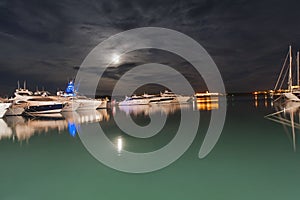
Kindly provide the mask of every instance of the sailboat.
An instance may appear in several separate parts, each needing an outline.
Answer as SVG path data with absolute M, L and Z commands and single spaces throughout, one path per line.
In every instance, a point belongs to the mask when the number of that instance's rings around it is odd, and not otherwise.
M 293 85 L 293 65 L 292 48 L 293 47 L 289 46 L 289 51 L 286 57 L 278 78 L 275 85 L 272 96 L 275 97 L 279 97 L 273 101 L 277 101 L 283 99 L 288 101 L 299 102 L 300 104 L 300 98 L 299 100 L 300 92 L 300 82 L 299 77 L 300 79 L 299 70 L 299 50 L 297 53 L 297 80 L 295 85 Z M 287 89 L 282 89 L 283 86 L 286 78 L 287 72 L 288 74 Z M 288 60 L 289 57 L 289 65 L 286 65 Z

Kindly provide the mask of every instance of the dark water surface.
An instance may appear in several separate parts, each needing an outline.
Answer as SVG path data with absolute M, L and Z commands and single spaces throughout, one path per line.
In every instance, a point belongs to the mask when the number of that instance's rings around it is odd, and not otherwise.
M 180 122 L 180 111 L 173 107 L 160 107 L 154 112 L 169 115 L 166 124 L 161 133 L 145 141 L 131 137 L 123 133 L 116 127 L 113 118 L 115 112 L 123 112 L 127 118 L 131 116 L 138 125 L 146 125 L 150 123 L 148 115 L 152 111 L 147 108 L 143 108 L 132 110 L 101 110 L 91 115 L 87 113 L 79 113 L 75 116 L 64 116 L 65 119 L 25 119 L 21 117 L 6 118 L 0 121 L 1 126 L 0 145 L 0 199 L 6 200 L 15 199 L 119 199 L 228 199 L 273 199 L 298 199 L 300 195 L 300 155 L 297 149 L 297 129 L 294 146 L 289 128 L 263 117 L 276 111 L 268 99 L 259 99 L 255 102 L 253 97 L 236 97 L 228 99 L 228 109 L 225 125 L 220 139 L 209 155 L 203 159 L 198 159 L 198 152 L 203 140 L 211 112 L 207 110 L 200 111 L 201 115 L 200 129 L 192 145 L 179 159 L 167 167 L 154 172 L 143 174 L 131 174 L 117 171 L 102 164 L 90 155 L 81 142 L 74 128 L 80 128 L 78 124 L 91 122 L 100 123 L 107 136 L 111 141 L 122 140 L 121 152 L 123 148 L 129 151 L 146 152 L 160 148 L 174 137 L 173 133 Z M 186 112 L 199 112 L 191 105 L 184 108 Z M 214 106 L 197 106 L 202 109 L 218 109 Z

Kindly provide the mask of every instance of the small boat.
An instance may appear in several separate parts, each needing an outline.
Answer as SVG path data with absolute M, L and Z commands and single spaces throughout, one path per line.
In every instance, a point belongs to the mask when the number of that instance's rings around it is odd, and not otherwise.
M 4 116 L 8 109 L 11 105 L 11 103 L 6 103 L 0 102 L 0 118 L 2 118 Z

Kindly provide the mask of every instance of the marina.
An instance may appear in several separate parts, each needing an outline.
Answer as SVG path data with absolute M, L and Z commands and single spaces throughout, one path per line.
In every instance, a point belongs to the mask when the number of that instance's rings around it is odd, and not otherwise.
M 243 1 L 186 0 L 164 1 L 153 0 L 130 1 L 126 0 L 70 1 L 1 0 L 0 5 L 0 39 L 1 43 L 0 64 L 0 200 L 88 200 L 92 199 L 111 200 L 253 200 L 293 200 L 299 198 L 300 166 L 299 136 L 300 132 L 300 40 L 298 28 L 300 1 L 269 1 L 265 0 Z

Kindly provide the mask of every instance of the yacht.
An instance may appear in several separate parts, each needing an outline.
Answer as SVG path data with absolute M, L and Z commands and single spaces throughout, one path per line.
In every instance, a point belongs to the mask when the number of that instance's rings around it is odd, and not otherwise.
M 60 113 L 64 107 L 66 105 L 63 102 L 55 100 L 54 99 L 49 97 L 44 97 L 39 96 L 35 97 L 32 97 L 26 100 L 27 105 L 25 108 L 25 114 L 32 116 L 41 116 L 45 114 L 51 114 Z
M 72 97 L 64 97 L 58 96 L 54 97 L 56 96 L 51 96 L 51 98 L 52 98 L 65 104 L 65 105 L 62 110 L 62 112 L 72 112 L 77 110 L 80 104 L 74 100 L 73 99 Z
M 134 95 L 130 97 L 126 96 L 124 101 L 119 102 L 118 106 L 119 104 L 119 106 L 123 106 L 140 105 L 148 105 L 150 101 L 151 98 L 148 98 L 144 96 L 140 96 Z
M 141 95 L 145 98 L 146 98 L 150 99 L 149 104 L 162 104 L 171 103 L 174 99 L 174 97 L 166 97 L 159 95 L 155 95 L 143 93 L 145 94 Z
M 149 103 L 152 104 L 167 104 L 172 102 L 176 99 L 173 97 L 165 97 L 160 96 L 151 98 L 150 99 Z
M 37 115 L 53 113 L 57 113 L 61 112 L 62 108 L 62 106 L 66 105 L 66 103 L 58 100 L 47 95 L 51 94 L 50 93 L 46 91 L 39 91 L 33 92 L 27 89 L 26 87 L 26 83 L 24 81 L 24 88 L 20 88 L 19 83 L 17 88 L 14 93 L 14 97 L 9 100 L 13 103 L 11 107 L 6 114 L 7 115 L 21 115 L 24 113 L 28 115 L 32 115 L 37 116 Z
M 104 100 L 100 100 L 89 98 L 85 96 L 79 96 L 76 91 L 75 88 L 74 82 L 72 81 L 70 81 L 65 91 L 64 92 L 62 91 L 58 92 L 57 95 L 62 100 L 63 97 L 67 102 L 67 104 L 71 104 L 63 111 L 72 111 L 79 110 L 77 111 L 88 110 L 95 110 L 99 108 L 106 108 L 106 103 L 108 102 Z
M 15 116 L 22 115 L 24 112 L 26 107 L 28 106 L 27 101 L 29 99 L 33 97 L 34 95 L 34 93 L 26 88 L 26 82 L 24 82 L 24 88 L 20 88 L 19 81 L 18 83 L 18 87 L 15 91 L 14 93 L 14 97 L 9 99 L 9 100 L 12 104 L 11 106 L 6 113 L 6 116 Z
M 125 100 L 121 101 L 119 104 L 119 106 L 139 105 L 157 104 L 167 104 L 172 102 L 173 100 L 174 102 L 175 97 L 162 96 L 158 95 L 146 94 L 146 93 L 140 96 L 134 95 L 130 97 L 125 96 Z
M 205 91 L 207 92 L 199 93 L 195 93 L 195 95 L 193 95 L 197 98 L 210 97 L 217 97 L 222 95 L 219 93 L 211 92 Z
M 0 118 L 2 118 L 4 116 L 8 109 L 11 105 L 11 103 L 6 103 L 0 102 Z
M 168 97 L 175 98 L 170 102 L 175 103 L 187 103 L 193 98 L 189 96 L 184 96 L 176 94 L 167 90 L 166 89 L 164 93 L 160 93 L 160 96 L 163 97 Z

